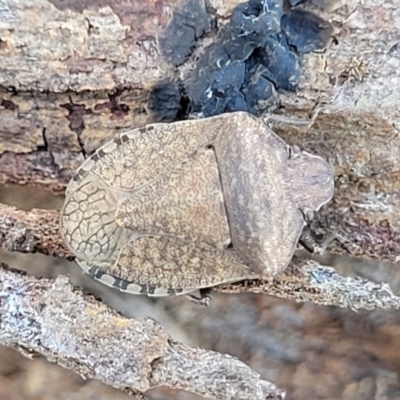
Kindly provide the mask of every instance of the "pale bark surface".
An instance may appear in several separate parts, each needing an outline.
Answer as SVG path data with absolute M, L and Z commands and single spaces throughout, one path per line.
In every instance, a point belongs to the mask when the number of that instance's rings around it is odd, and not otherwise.
M 153 120 L 146 110 L 146 101 L 153 86 L 164 78 L 178 77 L 184 80 L 187 72 L 196 62 L 195 55 L 176 69 L 167 61 L 159 46 L 174 13 L 186 3 L 173 0 L 151 1 L 94 1 L 2 0 L 0 9 L 0 183 L 28 184 L 61 193 L 77 167 L 87 155 L 120 132 L 135 128 Z M 274 124 L 276 132 L 290 142 L 326 158 L 335 168 L 335 196 L 333 201 L 319 212 L 312 225 L 313 234 L 322 238 L 333 232 L 337 239 L 328 247 L 331 252 L 396 262 L 400 254 L 399 138 L 400 110 L 400 11 L 396 2 L 348 1 L 317 2 L 326 9 L 315 12 L 334 23 L 336 42 L 323 53 L 304 55 L 303 76 L 298 93 L 281 95 L 281 115 L 306 119 L 319 112 L 310 127 Z M 359 278 L 344 278 L 331 269 L 312 262 L 296 261 L 277 282 L 246 282 L 216 289 L 228 293 L 253 292 L 356 309 L 399 308 L 399 300 L 387 286 Z M 71 257 L 58 235 L 58 212 L 38 210 L 27 212 L 1 205 L 0 232 L 1 247 L 9 250 Z M 168 367 L 164 372 L 155 369 L 153 378 L 131 385 L 135 391 L 160 382 L 207 395 L 191 378 L 195 375 L 169 376 L 171 366 L 176 367 L 174 356 L 186 351 L 185 366 L 196 368 L 188 361 L 197 351 L 168 340 L 158 325 L 145 321 L 124 320 L 122 325 L 148 324 Z M 294 390 L 309 379 L 314 379 L 320 397 L 308 387 L 303 398 L 326 398 L 330 396 L 331 371 L 336 372 L 336 391 L 351 376 L 352 366 L 346 364 L 347 376 L 340 378 L 344 355 L 351 354 L 355 342 L 350 340 L 336 352 L 328 344 L 323 345 L 336 356 L 327 355 L 326 365 L 328 380 L 313 377 L 321 366 L 312 362 L 298 369 L 290 380 Z M 8 289 L 25 288 L 17 306 L 35 307 L 41 304 L 30 297 L 34 293 L 45 296 L 48 288 L 67 284 L 61 279 L 54 283 L 25 278 L 2 271 L 3 282 Z M 375 330 L 382 333 L 382 342 L 398 343 L 397 327 L 369 321 L 374 326 L 370 340 L 371 357 L 382 357 L 384 364 L 396 369 L 400 362 L 380 343 L 374 343 Z M 36 347 L 37 343 L 25 342 L 25 346 L 60 359 L 62 364 L 100 378 L 98 371 L 84 364 L 81 358 L 64 358 L 58 353 L 62 346 L 52 350 Z M 225 22 L 238 1 L 209 0 L 206 7 L 200 0 L 196 4 L 219 18 L 220 25 Z M 347 386 L 345 392 L 353 399 L 371 385 L 371 380 L 360 378 L 359 387 Z M 216 37 L 212 30 L 196 43 L 196 54 Z M 48 314 L 47 324 L 54 330 L 60 327 L 58 315 Z M 390 396 L 390 382 L 378 377 L 374 386 L 381 388 L 385 385 Z M 90 318 L 109 316 L 108 311 L 98 307 Z M 24 331 L 19 325 L 14 334 L 32 334 L 37 324 Z M 149 361 L 137 374 L 144 373 L 155 366 Z M 13 299 L 10 294 L 2 299 L 2 307 Z M 24 347 L 22 337 L 15 336 L 22 342 L 7 343 Z M 317 324 L 322 332 L 325 321 L 323 317 Z M 255 378 L 254 372 L 244 365 L 245 372 Z M 334 330 L 340 338 L 342 332 L 334 323 Z M 121 379 L 115 386 L 130 386 Z M 10 325 L 5 324 L 2 334 L 9 332 Z M 236 362 L 227 361 L 229 368 L 234 368 Z M 149 354 L 158 355 L 156 345 Z M 163 352 L 166 347 L 179 353 Z M 216 354 L 221 361 L 229 359 Z M 377 388 L 374 395 L 380 399 Z M 86 301 L 78 294 L 79 301 Z M 290 362 L 298 362 L 295 356 Z
M 15 347 L 26 353 L 40 353 L 64 367 L 73 370 L 86 378 L 95 378 L 113 387 L 139 394 L 143 394 L 149 389 L 160 385 L 189 391 L 211 398 L 217 398 L 222 400 L 247 399 L 251 400 L 280 399 L 284 398 L 284 392 L 271 383 L 261 379 L 260 375 L 238 360 L 215 352 L 191 348 L 175 341 L 165 333 L 160 325 L 152 319 L 126 319 L 90 296 L 84 296 L 80 290 L 73 289 L 66 277 L 60 277 L 54 281 L 40 280 L 6 270 L 4 263 L 0 268 L 0 312 L 1 318 L 0 343 Z
M 61 192 L 84 157 L 121 131 L 141 126 L 152 119 L 144 112 L 150 87 L 164 78 L 172 76 L 173 68 L 161 53 L 159 43 L 174 12 L 183 4 L 172 1 L 153 2 L 91 2 L 85 3 L 40 1 L 33 3 L 25 0 L 3 2 L 3 23 L 0 27 L 3 43 L 0 61 L 1 118 L 0 181 L 33 184 Z M 398 135 L 400 91 L 400 13 L 397 6 L 388 4 L 383 5 L 371 0 L 366 2 L 328 3 L 325 11 L 315 10 L 334 24 L 338 44 L 333 44 L 322 54 L 305 54 L 302 79 L 298 93 L 280 96 L 282 112 L 288 116 L 295 115 L 305 117 L 317 109 L 321 109 L 311 128 L 302 130 L 286 125 L 275 129 L 289 142 L 326 157 L 335 166 L 336 184 L 335 200 L 319 214 L 313 225 L 314 233 L 325 235 L 333 231 L 339 240 L 330 247 L 331 251 L 397 262 L 400 239 L 398 169 L 400 154 L 400 139 Z M 235 3 L 210 2 L 215 14 L 227 16 Z M 183 78 L 195 59 L 190 59 L 174 72 Z M 200 48 L 211 41 L 212 36 L 197 43 Z

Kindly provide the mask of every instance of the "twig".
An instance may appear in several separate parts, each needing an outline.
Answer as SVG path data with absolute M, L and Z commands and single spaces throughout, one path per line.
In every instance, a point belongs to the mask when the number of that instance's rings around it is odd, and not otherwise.
M 324 266 L 313 260 L 302 260 L 295 257 L 290 267 L 279 278 L 271 282 L 259 281 L 251 281 L 241 282 L 227 286 L 216 287 L 214 291 L 225 293 L 236 293 L 245 292 L 262 293 L 279 297 L 293 299 L 298 302 L 311 302 L 321 305 L 332 305 L 355 310 L 364 309 L 368 310 L 381 309 L 400 309 L 400 297 L 394 295 L 388 283 L 376 283 L 360 277 L 345 277 L 338 274 L 334 268 Z
M 11 206 L 0 204 L 0 247 L 6 250 L 24 253 L 33 253 L 38 252 L 47 255 L 51 255 L 73 259 L 72 255 L 64 244 L 58 232 L 59 218 L 59 212 L 54 210 L 46 210 L 34 209 L 31 211 L 23 211 Z
M 95 378 L 113 387 L 138 394 L 143 394 L 146 390 L 159 385 L 190 391 L 207 397 L 223 400 L 241 399 L 245 400 L 284 399 L 285 393 L 273 384 L 261 379 L 260 375 L 240 361 L 230 356 L 211 351 L 189 347 L 171 339 L 157 322 L 149 318 L 135 319 L 128 319 L 111 310 L 101 303 L 70 285 L 66 277 L 60 276 L 54 281 L 26 276 L 6 269 L 3 263 L 0 268 L 0 343 L 18 348 L 25 353 L 37 352 L 66 368 L 71 369 L 86 378 Z
M 303 302 L 312 302 L 323 305 L 333 305 L 346 308 L 357 309 L 384 309 L 391 308 L 398 309 L 400 305 L 400 298 L 394 295 L 386 283 L 376 283 L 357 277 L 343 277 L 336 273 L 334 269 L 321 265 L 314 261 L 294 258 L 291 265 L 284 274 L 277 279 L 269 281 L 254 280 L 221 286 L 213 289 L 218 292 L 225 293 L 239 293 L 243 292 L 262 293 Z M 65 246 L 58 232 L 59 213 L 56 211 L 34 210 L 27 212 L 0 204 L 0 248 L 26 253 L 39 252 L 44 254 L 74 259 L 74 257 Z

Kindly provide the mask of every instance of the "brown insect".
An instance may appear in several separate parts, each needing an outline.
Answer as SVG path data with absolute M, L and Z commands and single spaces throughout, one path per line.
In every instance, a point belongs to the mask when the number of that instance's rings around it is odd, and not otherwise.
M 333 174 L 329 165 L 323 159 L 288 145 L 260 120 L 243 111 L 204 119 L 186 121 L 169 124 L 154 124 L 122 134 L 99 149 L 83 163 L 68 186 L 61 218 L 61 235 L 75 256 L 82 269 L 104 284 L 130 293 L 157 296 L 188 293 L 220 284 L 258 277 L 274 277 L 281 273 L 289 264 L 305 223 L 305 217 L 329 201 L 333 195 Z

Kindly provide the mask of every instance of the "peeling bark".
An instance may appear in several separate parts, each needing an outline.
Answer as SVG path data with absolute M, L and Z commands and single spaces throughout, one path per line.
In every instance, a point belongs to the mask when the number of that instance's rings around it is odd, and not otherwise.
M 207 18 L 200 0 L 192 0 L 202 10 L 204 39 L 196 39 L 194 54 L 177 69 L 166 60 L 158 40 L 166 35 L 186 3 L 169 0 L 158 2 L 76 2 L 8 0 L 0 11 L 4 22 L 0 29 L 0 70 L 0 183 L 32 184 L 61 193 L 85 156 L 118 133 L 153 121 L 145 111 L 149 92 L 160 81 L 168 77 L 184 79 L 187 71 L 195 65 L 197 56 L 214 37 L 212 32 L 207 34 Z M 287 141 L 327 158 L 335 168 L 336 191 L 334 200 L 318 214 L 311 227 L 315 237 L 336 234 L 337 240 L 328 248 L 332 252 L 396 262 L 400 254 L 399 189 L 398 185 L 400 140 L 398 135 L 400 92 L 400 16 L 398 8 L 369 0 L 362 4 L 352 1 L 343 6 L 341 2 L 320 3 L 325 9 L 308 6 L 333 24 L 337 41 L 322 54 L 308 54 L 303 57 L 303 76 L 297 93 L 280 95 L 281 112 L 288 116 L 305 117 L 317 109 L 322 109 L 310 129 L 300 130 L 290 125 L 275 128 Z M 222 24 L 238 2 L 223 3 L 211 0 L 207 9 L 210 18 L 217 17 Z
M 63 242 L 58 232 L 59 226 L 59 212 L 54 210 L 43 210 L 35 209 L 31 211 L 27 211 L 19 210 L 13 207 L 0 204 L 0 238 L 1 248 L 10 251 L 25 253 L 34 253 L 38 252 L 47 255 L 62 257 L 72 260 L 73 256 Z
M 223 400 L 246 399 L 250 400 L 283 399 L 286 393 L 271 383 L 261 379 L 260 375 L 238 360 L 230 356 L 197 348 L 191 348 L 175 341 L 167 335 L 159 324 L 151 318 L 128 319 L 111 310 L 90 296 L 84 296 L 80 290 L 72 288 L 66 277 L 60 277 L 53 281 L 24 276 L 20 274 L 6 270 L 4 263 L 0 268 L 0 343 L 20 349 L 25 355 L 37 352 L 66 368 L 71 369 L 87 378 L 94 378 L 114 387 L 138 395 L 145 393 L 149 389 L 159 385 L 185 390 L 211 398 Z
M 28 184 L 60 193 L 86 156 L 120 132 L 136 128 L 154 121 L 147 102 L 152 89 L 166 78 L 181 83 L 196 63 L 197 57 L 215 38 L 216 30 L 208 30 L 207 19 L 217 18 L 216 31 L 224 24 L 239 0 L 207 0 L 191 0 L 202 12 L 202 28 L 183 26 L 195 40 L 193 53 L 169 54 L 164 50 L 169 36 L 183 27 L 172 22 L 188 2 L 175 0 L 147 1 L 77 0 L 4 0 L 0 10 L 0 183 Z M 274 124 L 275 131 L 288 141 L 325 158 L 335 167 L 335 199 L 317 214 L 311 225 L 312 234 L 322 240 L 332 232 L 336 239 L 328 249 L 335 253 L 398 262 L 400 254 L 399 158 L 400 92 L 400 12 L 395 4 L 353 1 L 312 2 L 307 6 L 333 24 L 337 41 L 323 53 L 304 55 L 302 80 L 296 93 L 280 95 L 280 112 L 287 117 L 307 118 L 316 111 L 321 110 L 311 126 L 304 128 L 291 124 Z M 53 282 L 25 277 L 0 269 L 1 303 L 0 340 L 6 344 L 37 351 L 86 376 L 93 376 L 119 388 L 128 388 L 139 396 L 148 388 L 160 384 L 222 399 L 232 398 L 232 393 L 243 398 L 283 398 L 282 392 L 235 359 L 215 353 L 189 348 L 171 340 L 153 320 L 125 320 L 69 286 L 63 277 Z M 387 285 L 356 278 L 339 276 L 332 268 L 295 258 L 285 273 L 273 282 L 247 281 L 212 289 L 226 293 L 252 292 L 355 309 L 399 308 L 400 301 Z M 58 234 L 58 212 L 39 210 L 26 212 L 0 204 L 0 245 L 3 249 L 28 253 L 35 252 L 74 259 Z M 124 346 L 134 346 L 130 336 L 143 345 L 120 354 Z M 205 375 L 198 376 L 199 364 Z M 86 356 L 89 349 L 96 359 Z M 78 318 L 71 323 L 71 314 Z M 313 3 L 325 7 L 319 10 Z

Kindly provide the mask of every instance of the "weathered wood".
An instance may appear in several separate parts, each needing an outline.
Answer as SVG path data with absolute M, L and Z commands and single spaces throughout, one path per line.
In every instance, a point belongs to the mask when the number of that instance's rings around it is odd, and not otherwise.
M 28 0 L 8 0 L 2 3 L 1 13 L 2 51 L 2 66 L 1 83 L 2 87 L 13 88 L 16 92 L 33 91 L 58 93 L 111 90 L 124 87 L 149 88 L 170 69 L 157 48 L 156 40 L 168 23 L 177 4 L 176 0 L 136 2 L 114 1 L 54 1 L 40 0 L 33 3 Z
M 33 3 L 28 0 L 8 0 L 2 3 L 0 33 L 1 40 L 0 55 L 0 113 L 2 121 L 0 132 L 0 152 L 31 153 L 38 151 L 50 151 L 54 157 L 54 168 L 65 169 L 75 169 L 76 163 L 69 164 L 80 153 L 84 155 L 93 151 L 115 135 L 116 131 L 143 125 L 147 118 L 145 107 L 149 90 L 158 82 L 174 75 L 174 66 L 167 61 L 168 56 L 163 55 L 159 45 L 174 14 L 187 4 L 172 0 L 138 2 L 112 1 L 55 1 L 40 0 Z M 191 6 L 203 13 L 203 19 L 208 20 L 203 0 L 193 0 Z M 39 174 L 28 179 L 30 183 L 42 184 Z M 9 178 L 3 176 L 2 181 L 19 181 L 11 172 Z M 7 160 L 1 160 L 1 170 L 6 164 Z M 59 185 L 49 185 L 53 189 L 59 189 Z
M 54 210 L 43 210 L 35 209 L 31 211 L 27 211 L 19 210 L 13 207 L 0 204 L 0 238 L 1 248 L 5 250 L 24 253 L 34 253 L 38 252 L 47 255 L 62 257 L 72 260 L 74 258 L 69 250 L 63 242 L 59 234 L 59 212 Z
M 0 330 L 0 343 L 17 348 L 27 355 L 37 352 L 66 368 L 71 369 L 87 378 L 95 378 L 113 387 L 140 395 L 152 387 L 160 385 L 189 391 L 211 398 L 217 398 L 221 400 L 231 400 L 239 398 L 245 400 L 283 399 L 286 393 L 269 382 L 261 379 L 260 375 L 240 361 L 230 356 L 197 348 L 191 348 L 173 340 L 155 320 L 149 318 L 135 319 L 123 317 L 92 297 L 83 295 L 81 291 L 73 288 L 66 277 L 60 277 L 53 281 L 25 276 L 6 270 L 4 263 L 0 267 L 0 313 L 1 317 Z
M 196 63 L 196 57 L 216 36 L 213 30 L 195 42 L 195 54 L 175 69 L 159 48 L 163 38 L 168 38 L 168 24 L 185 4 L 183 0 L 140 1 L 12 0 L 4 0 L 0 7 L 0 182 L 34 185 L 61 193 L 74 171 L 87 155 L 118 133 L 154 121 L 146 109 L 149 92 L 162 79 L 171 78 L 184 80 L 187 73 Z M 396 2 L 380 4 L 374 0 L 344 2 L 340 1 L 311 1 L 326 7 L 323 11 L 315 8 L 316 12 L 333 23 L 337 42 L 322 54 L 307 54 L 303 60 L 303 76 L 297 94 L 280 94 L 280 114 L 308 118 L 317 109 L 323 109 L 310 129 L 276 125 L 275 130 L 288 141 L 325 157 L 335 166 L 336 188 L 335 200 L 321 211 L 312 225 L 313 234 L 323 237 L 332 232 L 339 238 L 328 249 L 338 253 L 349 252 L 354 255 L 394 261 L 399 261 L 399 189 L 397 184 L 399 149 L 398 131 L 393 123 L 400 125 L 400 16 Z M 277 282 L 245 282 L 215 289 L 223 292 L 236 293 L 251 291 L 318 303 L 368 309 L 388 307 L 398 308 L 398 300 L 386 285 L 337 275 L 332 269 L 312 263 L 295 260 L 295 264 Z M 1 205 L 0 233 L 1 247 L 20 252 L 39 252 L 66 257 L 70 255 L 58 235 L 58 212 L 36 210 L 25 212 Z M 163 372 L 153 369 L 156 374 L 151 383 L 171 385 L 204 394 L 198 382 L 193 380 L 198 371 L 199 360 L 193 357 L 195 375 L 191 369 L 177 385 L 176 376 L 167 375 L 181 364 L 168 361 Z M 207 14 L 218 17 L 217 31 L 239 1 L 208 0 Z M 25 284 L 5 273 L 17 286 L 8 286 L 6 307 Z M 34 291 L 52 283 L 27 278 L 28 286 Z M 39 305 L 28 295 L 18 307 Z M 23 332 L 21 323 L 11 340 L 18 340 Z M 171 341 L 172 359 L 181 349 Z M 65 289 L 64 280 L 54 282 L 54 287 Z M 25 343 L 26 348 L 35 348 L 36 343 Z M 58 327 L 52 319 L 48 326 L 53 329 Z M 205 3 L 199 0 L 196 5 L 203 8 Z M 12 322 L 21 321 L 22 312 Z M 308 1 L 308 9 L 314 8 Z
M 175 1 L 147 2 L 75 2 L 8 0 L 2 4 L 0 67 L 0 183 L 33 184 L 60 193 L 84 157 L 119 132 L 151 122 L 151 117 L 145 111 L 148 93 L 155 84 L 166 77 L 177 76 L 184 80 L 187 72 L 196 61 L 195 56 L 175 69 L 159 45 L 166 41 L 173 16 L 185 9 L 188 3 Z M 396 262 L 400 253 L 399 199 L 398 176 L 399 146 L 398 131 L 393 123 L 399 124 L 400 82 L 400 18 L 396 6 L 382 5 L 370 0 L 360 4 L 354 1 L 342 7 L 340 2 L 328 2 L 324 11 L 314 7 L 314 11 L 333 23 L 337 40 L 322 54 L 307 54 L 303 60 L 303 76 L 297 93 L 280 95 L 281 111 L 287 115 L 307 116 L 317 108 L 323 108 L 310 130 L 301 130 L 289 125 L 275 128 L 287 141 L 326 157 L 335 167 L 336 192 L 334 201 L 320 212 L 312 227 L 314 234 L 325 236 L 333 231 L 338 239 L 328 250 Z M 213 15 L 228 17 L 236 2 L 222 3 L 214 0 L 210 4 Z M 207 40 L 196 40 L 197 55 L 215 36 L 206 32 Z M 206 19 L 204 4 L 201 0 L 191 0 L 202 16 Z

